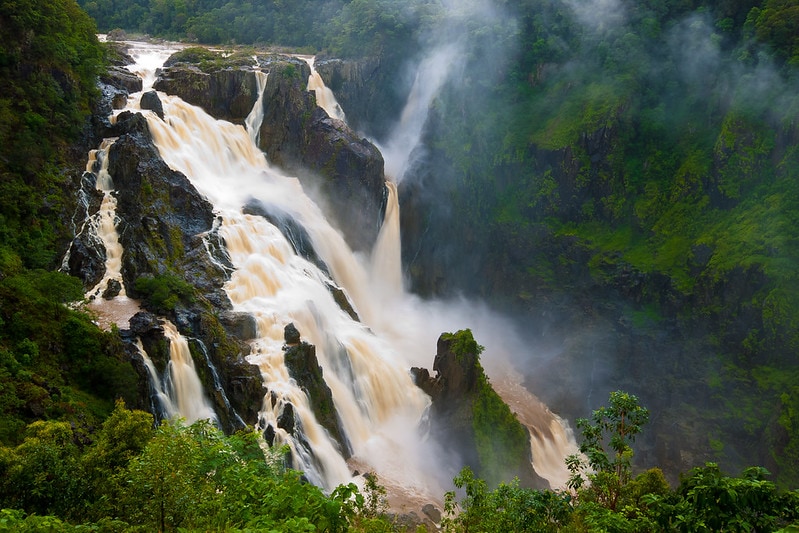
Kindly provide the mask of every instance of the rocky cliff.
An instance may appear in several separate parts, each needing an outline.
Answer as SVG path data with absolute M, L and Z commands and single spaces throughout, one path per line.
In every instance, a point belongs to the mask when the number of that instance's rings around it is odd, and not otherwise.
M 375 146 L 357 135 L 345 123 L 331 118 L 316 104 L 314 94 L 306 90 L 310 69 L 305 61 L 291 56 L 266 55 L 257 57 L 257 67 L 221 64 L 201 70 L 197 65 L 179 61 L 169 61 L 154 86 L 157 90 L 177 95 L 186 101 L 199 106 L 215 117 L 242 123 L 258 98 L 254 67 L 268 74 L 263 100 L 264 117 L 259 132 L 259 146 L 265 152 L 270 163 L 298 176 L 311 192 L 318 190 L 351 247 L 357 250 L 370 250 L 378 234 L 385 202 L 385 194 L 382 156 Z
M 190 347 L 196 368 L 224 428 L 229 431 L 240 429 L 246 424 L 254 425 L 264 393 L 259 370 L 243 359 L 250 352 L 246 341 L 254 336 L 254 325 L 229 310 L 230 303 L 222 287 L 230 272 L 223 267 L 227 262 L 214 229 L 215 217 L 211 204 L 200 195 L 184 175 L 169 168 L 161 158 L 152 140 L 146 120 L 138 113 L 122 112 L 113 125 L 100 116 L 93 120 L 96 136 L 117 138 L 108 150 L 109 172 L 113 177 L 117 202 L 117 230 L 124 249 L 121 272 L 128 295 L 141 300 L 153 313 L 141 313 L 131 320 L 130 330 L 122 333 L 131 343 L 130 355 L 143 384 L 150 378 L 132 342 L 141 338 L 146 351 L 160 373 L 164 373 L 168 359 L 168 343 L 156 313 L 173 321 L 182 334 L 190 339 Z M 80 233 L 73 242 L 68 267 L 71 273 L 81 278 L 87 287 L 93 286 L 104 274 L 105 252 L 101 244 Z M 99 210 L 93 173 L 86 173 L 81 190 L 87 216 Z M 127 94 L 127 89 L 122 84 L 118 87 L 104 85 L 104 103 L 97 113 L 108 113 L 116 94 Z M 148 281 L 160 291 L 168 291 L 157 298 L 141 281 Z M 219 257 L 211 258 L 209 250 Z

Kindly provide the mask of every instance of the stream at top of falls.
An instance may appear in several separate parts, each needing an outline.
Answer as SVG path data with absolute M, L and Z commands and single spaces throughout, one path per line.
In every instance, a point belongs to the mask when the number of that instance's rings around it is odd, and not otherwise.
M 304 471 L 312 482 L 329 490 L 353 479 L 352 469 L 377 471 L 381 484 L 401 489 L 411 501 L 436 501 L 451 484 L 448 453 L 427 437 L 421 426 L 431 400 L 413 383 L 409 370 L 412 366 L 431 367 L 437 340 L 442 332 L 471 328 L 477 341 L 486 346 L 482 362 L 500 395 L 517 398 L 516 412 L 531 411 L 520 418 L 530 429 L 533 449 L 556 448 L 534 454 L 534 468 L 556 488 L 564 483 L 563 457 L 576 451 L 567 427 L 519 385 L 519 379 L 505 363 L 513 352 L 525 348 L 494 313 L 481 303 L 461 301 L 424 301 L 404 290 L 400 257 L 399 206 L 395 186 L 389 183 L 389 202 L 380 234 L 371 255 L 355 255 L 324 213 L 304 192 L 300 180 L 271 167 L 246 128 L 216 119 L 176 97 L 160 93 L 165 119 L 143 111 L 160 155 L 171 168 L 185 174 L 196 189 L 211 202 L 222 221 L 218 229 L 235 270 L 224 288 L 235 310 L 254 316 L 258 332 L 248 360 L 260 368 L 267 391 L 260 414 L 259 429 L 271 426 L 277 440 L 292 449 L 293 466 Z M 306 393 L 292 379 L 284 362 L 284 328 L 293 322 L 306 342 L 313 344 L 353 458 L 345 460 L 340 447 L 316 419 Z M 244 214 L 241 208 L 254 199 L 291 217 L 307 231 L 316 252 L 328 268 L 329 274 L 299 255 L 279 229 L 263 217 Z M 170 54 L 153 46 L 134 53 L 137 65 L 131 69 L 145 79 L 145 90 L 152 86 L 155 70 Z M 341 309 L 328 288 L 332 285 L 343 289 L 361 319 L 357 321 Z M 290 404 L 303 437 L 301 439 L 280 428 L 277 421 Z M 258 132 L 260 116 L 254 111 L 247 120 L 250 132 Z M 128 108 L 137 109 L 137 97 L 133 94 Z M 259 83 L 259 105 L 264 84 Z

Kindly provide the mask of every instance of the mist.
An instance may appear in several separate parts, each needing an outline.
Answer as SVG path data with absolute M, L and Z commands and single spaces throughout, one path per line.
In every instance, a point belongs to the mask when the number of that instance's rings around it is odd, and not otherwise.
M 547 124 L 530 124 L 519 135 L 526 143 L 528 167 L 522 169 L 508 144 L 514 142 L 509 130 L 520 121 L 519 109 L 504 107 L 509 78 L 526 85 L 525 90 L 552 93 L 550 109 L 529 111 L 557 121 L 560 103 L 587 87 L 606 87 L 630 115 L 646 109 L 648 115 L 634 119 L 655 130 L 674 147 L 731 110 L 753 114 L 768 122 L 784 123 L 796 116 L 796 91 L 753 43 L 743 43 L 747 50 L 731 50 L 727 37 L 713 23 L 712 12 L 675 12 L 669 25 L 653 25 L 645 7 L 614 0 L 564 0 L 544 6 L 535 24 L 543 24 L 538 41 L 521 42 L 521 28 L 528 23 L 510 9 L 487 2 L 445 2 L 446 14 L 436 33 L 419 38 L 421 52 L 408 59 L 408 76 L 424 105 L 402 113 L 408 127 L 396 127 L 382 145 L 387 171 L 399 185 L 402 214 L 402 251 L 406 288 L 422 296 L 435 313 L 425 321 L 425 345 L 432 347 L 438 332 L 469 328 L 486 348 L 482 361 L 492 376 L 505 365 L 520 372 L 528 389 L 547 402 L 554 412 L 571 418 L 586 416 L 606 401 L 609 392 L 624 387 L 661 410 L 653 419 L 654 430 L 641 442 L 641 460 L 654 462 L 679 453 L 656 441 L 659 430 L 675 435 L 680 420 L 674 407 L 674 379 L 696 383 L 680 402 L 707 401 L 710 394 L 701 378 L 719 371 L 712 347 L 687 338 L 671 324 L 629 324 L 629 315 L 636 303 L 613 291 L 579 294 L 521 286 L 508 295 L 496 287 L 509 287 L 515 268 L 523 272 L 526 258 L 537 253 L 537 225 L 518 228 L 519 236 L 501 243 L 509 248 L 498 251 L 497 234 L 474 223 L 500 218 L 503 187 L 512 190 L 526 180 L 535 183 L 549 168 L 551 154 L 528 155 L 540 149 L 524 133 L 542 131 Z M 544 44 L 553 55 L 524 62 L 532 47 Z M 577 263 L 570 271 L 589 278 L 588 265 Z M 665 377 L 659 383 L 644 382 L 654 371 Z M 712 150 L 713 139 L 700 139 L 705 148 Z M 530 70 L 516 73 L 519 62 Z M 583 281 L 596 291 L 598 282 Z M 591 165 L 608 164 L 600 158 Z M 654 364 L 652 353 L 662 355 Z

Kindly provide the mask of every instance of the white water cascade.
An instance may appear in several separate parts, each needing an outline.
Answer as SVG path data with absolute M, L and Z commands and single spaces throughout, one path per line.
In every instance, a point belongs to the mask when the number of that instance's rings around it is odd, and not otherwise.
M 418 429 L 430 400 L 411 382 L 409 367 L 431 365 L 439 333 L 471 327 L 477 340 L 487 347 L 483 363 L 495 382 L 490 357 L 500 358 L 524 348 L 486 307 L 470 302 L 425 302 L 403 291 L 399 239 L 399 212 L 395 187 L 391 187 L 385 221 L 371 258 L 357 257 L 303 191 L 299 181 L 272 169 L 244 127 L 217 120 L 176 97 L 159 94 L 164 107 L 165 121 L 146 111 L 149 127 L 161 155 L 170 167 L 185 174 L 199 191 L 211 201 L 222 220 L 219 230 L 235 270 L 225 288 L 235 310 L 252 314 L 257 320 L 258 338 L 252 344 L 251 362 L 258 365 L 268 389 L 260 415 L 262 429 L 271 424 L 277 440 L 290 446 L 295 464 L 315 483 L 328 488 L 351 479 L 351 468 L 377 471 L 382 485 L 397 487 L 426 501 L 439 497 L 451 481 L 441 467 L 447 459 Z M 294 323 L 305 341 L 314 345 L 353 457 L 347 465 L 339 447 L 314 417 L 306 395 L 289 374 L 283 360 L 284 326 Z M 262 217 L 242 214 L 242 207 L 254 199 L 292 218 L 308 232 L 315 250 L 332 276 L 297 254 L 280 230 Z M 298 439 L 277 427 L 277 420 L 290 403 L 304 439 Z M 345 290 L 362 322 L 355 321 L 339 307 L 328 288 L 332 284 Z M 401 152 L 408 155 L 416 143 L 405 134 L 407 150 Z M 248 127 L 251 133 L 261 128 L 255 119 Z M 550 414 L 543 423 L 548 426 L 557 419 Z M 190 418 L 179 405 L 180 415 Z M 495 342 L 498 330 L 502 339 Z
M 163 327 L 165 336 L 169 341 L 169 351 L 170 357 L 164 382 L 164 387 L 170 400 L 171 405 L 175 406 L 179 414 L 188 424 L 205 419 L 217 421 L 217 417 L 210 403 L 206 397 L 192 358 L 188 342 L 185 337 L 180 334 L 172 322 L 164 321 Z
M 257 98 L 252 110 L 245 119 L 245 126 L 248 133 L 254 144 L 258 147 L 260 135 L 260 126 L 263 120 L 264 113 L 263 100 L 264 93 L 268 77 L 268 74 L 259 70 L 255 70 L 257 85 Z
M 333 93 L 324 83 L 320 75 L 315 69 L 314 65 L 315 59 L 313 56 L 299 56 L 308 63 L 311 70 L 307 87 L 307 91 L 314 91 L 316 99 L 317 105 L 326 111 L 329 116 L 346 122 L 346 117 L 343 110 L 337 101 Z
M 385 159 L 385 171 L 396 183 L 400 183 L 412 160 L 412 152 L 418 145 L 431 103 L 447 80 L 451 70 L 457 63 L 458 48 L 454 45 L 448 45 L 437 48 L 423 59 L 419 65 L 409 96 L 398 123 L 387 141 L 378 146 Z
M 117 198 L 113 195 L 114 187 L 113 181 L 108 171 L 108 150 L 116 140 L 112 138 L 103 141 L 99 149 L 90 151 L 86 171 L 96 174 L 96 188 L 103 193 L 102 203 L 96 217 L 91 222 L 93 232 L 98 236 L 104 247 L 106 255 L 105 266 L 105 275 L 95 286 L 87 292 L 87 298 L 93 299 L 102 295 L 112 280 L 120 283 L 119 297 L 126 295 L 121 273 L 122 255 L 123 251 L 116 228 L 116 214 Z

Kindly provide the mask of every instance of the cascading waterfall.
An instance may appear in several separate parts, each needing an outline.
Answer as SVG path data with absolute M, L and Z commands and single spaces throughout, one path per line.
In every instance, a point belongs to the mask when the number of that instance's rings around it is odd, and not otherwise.
M 151 401 L 153 413 L 157 419 L 173 418 L 179 416 L 178 408 L 169 396 L 155 365 L 145 350 L 140 339 L 137 339 L 136 345 L 140 356 L 141 356 L 148 373 L 151 392 Z
M 449 480 L 439 467 L 447 459 L 417 431 L 430 400 L 412 382 L 408 370 L 412 366 L 429 366 L 439 333 L 471 327 L 491 355 L 504 356 L 525 348 L 504 331 L 496 316 L 479 304 L 458 302 L 425 302 L 403 291 L 399 249 L 399 211 L 394 184 L 389 185 L 389 206 L 371 261 L 355 256 L 295 179 L 271 169 L 251 134 L 261 128 L 256 117 L 248 129 L 215 119 L 178 98 L 161 94 L 166 120 L 145 112 L 155 143 L 168 166 L 185 174 L 197 189 L 212 202 L 222 221 L 218 229 L 235 269 L 225 288 L 235 310 L 255 316 L 259 333 L 248 360 L 258 365 L 268 389 L 260 416 L 262 430 L 271 425 L 276 440 L 291 447 L 295 467 L 301 468 L 314 483 L 329 488 L 351 479 L 351 466 L 378 471 L 383 484 L 401 487 L 405 493 L 417 493 L 428 499 L 438 497 Z M 316 354 L 353 455 L 348 466 L 339 447 L 314 416 L 305 393 L 290 376 L 283 359 L 284 326 L 294 322 L 304 340 L 316 346 Z M 254 199 L 292 218 L 308 232 L 315 250 L 328 269 L 324 271 L 297 254 L 280 230 L 262 217 L 242 214 L 242 206 Z M 332 298 L 329 285 L 340 286 L 350 298 L 362 322 L 354 321 Z M 277 421 L 291 405 L 301 434 L 298 438 L 280 428 Z M 410 133 L 402 136 L 405 161 L 415 145 Z M 495 330 L 503 330 L 503 340 L 491 344 L 482 339 L 495 338 Z M 395 176 L 402 176 L 405 163 L 394 161 Z M 550 414 L 543 423 L 548 426 L 557 419 Z M 418 137 L 421 128 L 407 122 Z M 491 376 L 490 361 L 483 361 Z
M 333 274 L 333 279 L 349 292 L 359 312 L 376 307 L 368 298 L 370 282 L 367 272 L 313 202 L 303 192 L 298 180 L 275 173 L 242 127 L 218 121 L 176 97 L 163 96 L 166 123 L 153 114 L 147 114 L 151 132 L 164 160 L 173 168 L 186 174 L 198 190 L 212 201 L 223 220 L 220 230 L 235 271 L 225 288 L 236 310 L 252 314 L 257 319 L 259 339 L 253 343 L 252 362 L 258 364 L 274 402 L 267 400 L 261 415 L 264 423 L 277 427 L 276 420 L 290 402 L 313 453 L 313 460 L 304 458 L 302 444 L 286 433 L 278 431 L 276 436 L 292 448 L 294 459 L 312 480 L 330 488 L 352 477 L 338 447 L 315 419 L 305 394 L 290 377 L 283 361 L 284 326 L 294 323 L 306 341 L 316 346 L 316 353 L 345 432 L 356 457 L 369 464 L 374 450 L 398 447 L 392 434 L 416 428 L 428 403 L 427 397 L 412 383 L 406 361 L 386 343 L 340 309 L 327 287 L 333 283 L 318 267 L 300 257 L 278 229 L 262 217 L 241 214 L 241 207 L 253 198 L 277 207 L 300 223 L 310 235 L 315 248 Z M 395 466 L 398 472 L 412 462 L 407 457 Z M 414 476 L 417 483 L 426 479 L 423 467 Z M 396 426 L 401 419 L 406 427 Z
M 114 281 L 120 283 L 119 296 L 126 296 L 124 285 L 122 282 L 121 269 L 123 249 L 116 228 L 116 214 L 117 198 L 113 195 L 114 187 L 113 181 L 108 171 L 108 150 L 116 139 L 105 139 L 98 150 L 91 150 L 86 171 L 91 172 L 99 165 L 96 176 L 96 188 L 103 192 L 103 198 L 93 230 L 100 239 L 106 251 L 105 267 L 106 271 L 104 278 L 94 287 L 88 291 L 87 298 L 93 299 L 103 294 L 108 288 L 109 282 Z
M 311 56 L 299 56 L 308 63 L 311 70 L 307 87 L 307 91 L 314 91 L 317 105 L 326 111 L 329 116 L 346 122 L 346 118 L 343 110 L 337 101 L 333 93 L 324 83 L 320 75 L 314 68 L 315 57 Z
M 210 403 L 205 395 L 202 384 L 197 374 L 187 339 L 178 332 L 176 327 L 170 321 L 164 321 L 163 327 L 165 336 L 169 341 L 169 353 L 170 357 L 164 382 L 164 386 L 172 404 L 177 407 L 177 413 L 190 424 L 196 421 L 207 419 L 217 422 L 217 417 Z
M 268 77 L 268 74 L 259 70 L 255 70 L 257 85 L 257 98 L 252 110 L 245 119 L 245 127 L 255 145 L 259 146 L 260 130 L 260 126 L 263 120 L 264 113 L 263 100 L 264 93 Z
M 385 160 L 385 173 L 397 183 L 401 182 L 412 159 L 412 152 L 418 145 L 431 103 L 448 78 L 451 68 L 458 63 L 457 58 L 458 50 L 454 44 L 437 48 L 423 59 L 419 66 L 406 104 L 402 112 L 399 122 L 386 142 L 378 145 Z
M 128 298 L 121 273 L 123 250 L 117 230 L 118 219 L 116 213 L 117 200 L 115 195 L 113 178 L 108 171 L 108 154 L 116 138 L 103 139 L 99 149 L 90 151 L 86 171 L 95 176 L 96 188 L 104 193 L 99 212 L 87 218 L 81 231 L 88 230 L 105 250 L 105 276 L 86 293 L 90 308 L 96 312 L 100 326 L 108 329 L 113 323 L 126 328 L 130 317 L 140 310 L 138 302 Z M 137 346 L 149 376 L 154 410 L 161 418 L 183 417 L 190 423 L 200 419 L 218 420 L 205 396 L 185 339 L 168 320 L 164 326 L 165 334 L 170 341 L 170 360 L 163 380 L 138 339 Z M 155 71 L 177 49 L 137 42 L 129 51 L 136 61 L 130 70 L 143 78 L 143 92 L 151 88 L 156 78 Z M 126 109 L 139 110 L 140 92 L 129 96 Z M 216 378 L 216 372 L 209 358 L 207 364 Z M 116 281 L 116 290 L 111 291 L 111 283 Z M 67 265 L 69 251 L 62 262 Z
M 85 225 L 94 237 L 105 250 L 105 273 L 102 279 L 86 293 L 86 298 L 90 301 L 89 307 L 97 313 L 99 325 L 107 329 L 113 323 L 126 327 L 129 318 L 140 309 L 137 302 L 127 297 L 126 290 L 121 273 L 123 250 L 116 227 L 118 222 L 116 214 L 117 199 L 114 193 L 113 179 L 108 171 L 108 152 L 115 140 L 115 138 L 103 139 L 99 149 L 90 151 L 86 171 L 95 175 L 97 189 L 104 194 L 99 211 L 88 219 Z

